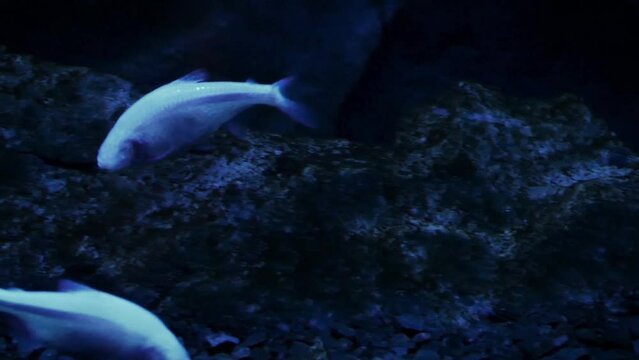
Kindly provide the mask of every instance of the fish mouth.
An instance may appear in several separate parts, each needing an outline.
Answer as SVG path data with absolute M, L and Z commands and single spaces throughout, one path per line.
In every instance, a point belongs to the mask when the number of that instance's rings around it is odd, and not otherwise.
M 97 167 L 101 170 L 110 171 L 114 171 L 119 170 L 125 167 L 125 165 L 124 164 L 120 164 L 116 162 L 106 160 L 103 156 L 98 155 L 97 160 Z
M 121 166 L 100 162 L 98 161 L 97 165 L 100 170 L 109 171 L 116 171 L 121 169 L 125 167 L 126 166 Z

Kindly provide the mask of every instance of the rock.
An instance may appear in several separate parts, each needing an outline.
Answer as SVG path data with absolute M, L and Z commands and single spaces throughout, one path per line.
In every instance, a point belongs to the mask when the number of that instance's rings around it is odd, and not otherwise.
M 348 350 L 352 348 L 353 346 L 353 342 L 350 340 L 346 338 L 343 338 L 336 340 L 332 347 L 339 349 L 340 350 Z
M 271 359 L 271 355 L 269 351 L 267 349 L 263 348 L 258 348 L 256 349 L 252 349 L 251 352 L 251 358 L 257 360 L 266 360 Z
M 0 54 L 0 76 L 2 80 L 0 87 L 0 129 L 7 149 L 33 154 L 43 159 L 60 165 L 79 166 L 84 164 L 88 168 L 95 163 L 98 147 L 120 112 L 127 108 L 140 95 L 132 90 L 131 84 L 115 76 L 95 73 L 85 68 L 61 66 L 39 61 L 29 56 L 6 54 Z
M 628 330 L 630 333 L 633 339 L 639 339 L 639 316 L 634 316 L 630 317 L 625 320 Z
M 247 347 L 251 347 L 262 344 L 263 343 L 267 341 L 267 337 L 266 333 L 262 332 L 252 334 L 242 341 L 242 345 Z
M 581 320 L 567 317 L 561 310 L 578 293 L 605 300 L 620 287 L 632 288 L 639 273 L 635 243 L 639 213 L 639 170 L 626 162 L 610 162 L 602 153 L 623 147 L 600 119 L 594 118 L 580 100 L 567 94 L 550 100 L 517 100 L 477 84 L 461 83 L 435 104 L 426 104 L 398 121 L 398 134 L 394 146 L 378 147 L 336 139 L 293 137 L 251 132 L 241 141 L 222 131 L 212 135 L 210 153 L 184 153 L 151 166 L 137 167 L 111 174 L 92 170 L 96 150 L 119 108 L 139 96 L 129 82 L 85 69 L 47 64 L 26 56 L 0 54 L 0 91 L 0 213 L 7 226 L 1 226 L 0 282 L 33 289 L 64 276 L 79 274 L 88 285 L 119 287 L 139 300 L 149 304 L 195 355 L 210 350 L 232 353 L 240 339 L 221 332 L 202 335 L 200 329 L 213 327 L 238 334 L 266 334 L 240 345 L 251 349 L 251 357 L 304 356 L 327 358 L 332 344 L 321 342 L 321 336 L 308 329 L 309 300 L 325 314 L 349 314 L 332 333 L 353 342 L 352 352 L 361 358 L 390 356 L 395 343 L 403 354 L 408 337 L 427 332 L 451 346 L 419 351 L 424 357 L 461 357 L 469 343 L 478 344 L 486 324 L 498 337 L 486 341 L 500 350 L 511 351 L 513 340 L 535 358 L 554 354 L 558 346 L 573 346 L 560 336 Z M 545 310 L 498 323 L 487 320 L 494 302 L 511 302 L 524 309 L 536 302 L 546 304 Z M 631 352 L 633 338 L 628 327 L 601 324 L 603 342 Z
M 208 346 L 213 349 L 219 349 L 223 347 L 226 348 L 239 344 L 239 339 L 233 336 L 221 332 L 219 333 L 212 333 L 206 336 L 205 340 Z
M 312 359 L 313 357 L 313 352 L 310 346 L 304 343 L 300 342 L 294 342 L 291 346 L 289 350 L 289 354 L 290 358 L 308 359 Z
M 231 356 L 227 354 L 221 353 L 219 354 L 211 355 L 210 360 L 234 360 L 234 357 Z
M 50 350 L 45 350 L 39 355 L 38 359 L 41 360 L 57 360 L 60 356 L 56 351 Z
M 385 354 L 382 358 L 385 360 L 394 360 L 398 358 L 397 354 L 394 350 L 393 352 Z
M 248 347 L 242 346 L 238 346 L 232 351 L 231 356 L 235 359 L 245 359 L 250 357 L 251 355 L 251 351 Z
M 310 348 L 312 353 L 313 359 L 320 360 L 327 360 L 328 358 L 328 353 L 322 340 L 318 337 L 316 338 L 315 338 L 311 347 Z
M 482 354 L 472 354 L 470 355 L 466 355 L 462 357 L 462 360 L 479 360 L 486 359 L 486 356 Z
M 403 314 L 396 317 L 396 319 L 401 328 L 407 330 L 417 332 L 422 332 L 427 329 L 426 322 L 425 324 L 425 319 L 419 316 L 407 314 Z
M 632 348 L 632 341 L 630 332 L 625 328 L 616 323 L 611 322 L 603 329 L 601 335 L 599 344 L 604 347 L 609 348 L 624 348 L 628 349 Z
M 291 326 L 285 323 L 278 323 L 277 325 L 277 329 L 282 332 L 285 333 L 287 333 L 291 331 L 290 327 Z
M 552 341 L 554 346 L 557 347 L 561 347 L 565 345 L 569 340 L 569 337 L 565 335 L 563 335 L 556 338 Z
M 575 335 L 576 339 L 587 344 L 594 344 L 601 343 L 602 339 L 602 329 L 586 328 L 582 328 L 575 331 Z
M 442 359 L 436 351 L 429 349 L 423 348 L 419 350 L 418 350 L 414 357 L 415 360 L 437 360 Z
M 633 352 L 620 350 L 616 349 L 612 350 L 605 350 L 597 348 L 592 348 L 590 352 L 592 359 L 613 360 L 621 359 L 625 360 L 636 359 L 636 355 Z
M 348 338 L 352 338 L 356 336 L 356 333 L 354 329 L 342 323 L 337 323 L 332 326 L 332 328 L 337 336 L 347 337 Z
M 432 337 L 433 336 L 429 333 L 425 332 L 421 332 L 412 337 L 412 341 L 416 344 L 420 344 L 424 342 L 429 341 Z
M 548 354 L 552 353 L 556 347 L 551 340 L 543 337 L 531 337 L 519 345 L 523 353 L 530 357 L 537 358 L 541 357 Z
M 354 355 L 350 354 L 346 354 L 338 352 L 334 353 L 331 353 L 331 359 L 334 360 L 359 360 L 360 358 Z
M 553 354 L 542 359 L 549 360 L 577 360 L 582 359 L 590 353 L 584 348 L 564 348 Z
M 398 357 L 402 357 L 407 355 L 408 351 L 411 346 L 410 338 L 404 334 L 397 334 L 392 337 L 390 341 L 390 346 L 393 351 Z

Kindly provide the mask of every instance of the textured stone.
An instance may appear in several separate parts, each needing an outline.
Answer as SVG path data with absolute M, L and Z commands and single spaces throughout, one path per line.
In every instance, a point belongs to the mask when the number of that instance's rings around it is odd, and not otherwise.
M 262 332 L 268 338 L 251 344 L 251 357 L 285 355 L 292 342 L 298 352 L 309 351 L 314 358 L 327 358 L 331 348 L 319 340 L 323 326 L 310 330 L 307 326 L 318 312 L 324 324 L 336 318 L 355 332 L 353 350 L 360 358 L 387 357 L 394 339 L 428 330 L 434 343 L 446 339 L 455 346 L 439 351 L 441 357 L 463 355 L 475 324 L 487 322 L 502 329 L 489 344 L 511 351 L 513 338 L 530 345 L 537 356 L 545 355 L 556 347 L 552 341 L 580 319 L 563 315 L 562 306 L 586 298 L 603 298 L 620 288 L 634 286 L 639 270 L 636 238 L 639 209 L 639 162 L 576 97 L 565 95 L 545 101 L 513 99 L 477 84 L 461 83 L 435 104 L 415 109 L 398 121 L 399 130 L 395 146 L 376 147 L 335 139 L 281 136 L 253 132 L 240 141 L 221 131 L 210 137 L 210 151 L 182 154 L 153 165 L 108 174 L 93 170 L 96 149 L 119 111 L 139 95 L 127 81 L 85 69 L 57 66 L 18 55 L 0 54 L 0 215 L 5 222 L 0 229 L 0 284 L 35 289 L 67 276 L 118 294 L 129 294 L 160 316 L 196 355 L 211 347 L 199 328 L 231 333 L 243 338 Z M 549 303 L 543 312 L 523 315 L 517 327 L 509 328 L 509 321 L 491 323 L 496 305 L 513 301 L 527 309 L 526 300 Z M 629 334 L 619 345 L 632 350 Z M 620 317 L 611 307 L 596 310 Z M 591 311 L 575 306 L 575 315 Z

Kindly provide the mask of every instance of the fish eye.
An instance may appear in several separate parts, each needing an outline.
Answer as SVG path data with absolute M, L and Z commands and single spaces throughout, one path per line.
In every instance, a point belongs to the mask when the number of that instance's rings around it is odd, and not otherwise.
M 122 164 L 129 164 L 133 161 L 135 156 L 134 149 L 133 145 L 129 141 L 125 141 L 120 144 L 117 148 L 117 150 L 114 155 L 114 159 L 117 163 Z

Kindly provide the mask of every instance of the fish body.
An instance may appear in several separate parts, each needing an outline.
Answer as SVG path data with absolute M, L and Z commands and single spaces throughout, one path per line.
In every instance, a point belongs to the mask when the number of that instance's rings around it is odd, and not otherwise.
M 182 78 L 158 88 L 142 97 L 121 115 L 105 139 L 98 152 L 97 162 L 99 167 L 106 170 L 118 170 L 134 164 L 147 163 L 158 161 L 195 143 L 204 136 L 213 132 L 248 107 L 259 104 L 274 106 L 285 112 L 294 119 L 308 126 L 315 126 L 307 112 L 300 104 L 286 98 L 281 91 L 293 80 L 287 78 L 273 84 L 259 84 L 252 82 L 204 82 L 206 74 L 201 71 L 196 71 Z
M 127 300 L 63 279 L 57 292 L 43 291 L 24 291 L 16 289 L 0 289 L 0 312 L 17 344 L 22 355 L 26 356 L 31 352 L 42 347 L 53 349 L 61 353 L 79 359 L 132 360 L 189 360 L 189 355 L 181 344 L 160 319 L 145 309 Z

